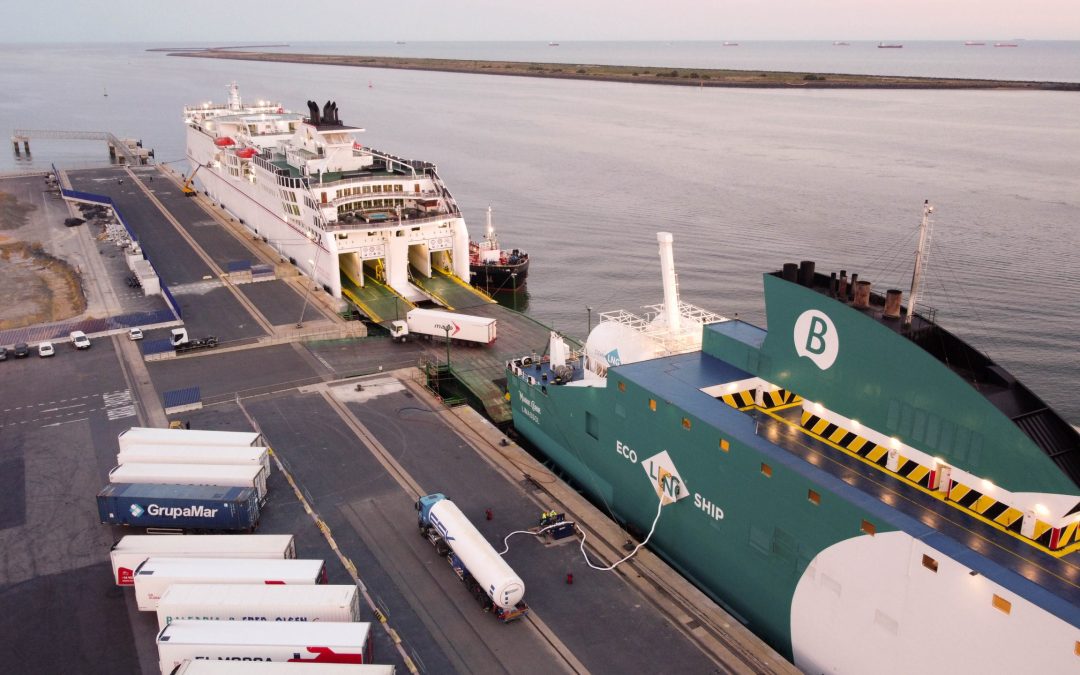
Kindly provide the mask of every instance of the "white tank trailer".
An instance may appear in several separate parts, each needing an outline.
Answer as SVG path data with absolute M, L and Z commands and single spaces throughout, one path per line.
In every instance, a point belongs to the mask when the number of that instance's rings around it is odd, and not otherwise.
M 529 609 L 523 601 L 524 583 L 455 504 L 440 493 L 422 497 L 417 501 L 418 523 L 422 535 L 429 539 L 441 555 L 445 555 L 457 574 L 482 605 L 493 610 L 500 620 L 508 622 L 525 615 Z

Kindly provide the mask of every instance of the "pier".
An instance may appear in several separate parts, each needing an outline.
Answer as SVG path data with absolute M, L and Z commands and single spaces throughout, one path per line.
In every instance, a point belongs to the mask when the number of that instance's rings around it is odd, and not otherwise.
M 139 165 L 148 165 L 154 157 L 154 150 L 143 148 L 141 140 L 131 139 L 120 139 L 110 132 L 102 131 L 46 130 L 15 129 L 11 138 L 15 157 L 21 157 L 20 146 L 27 157 L 31 156 L 30 142 L 32 138 L 44 140 L 77 140 L 106 141 L 110 159 L 118 164 Z

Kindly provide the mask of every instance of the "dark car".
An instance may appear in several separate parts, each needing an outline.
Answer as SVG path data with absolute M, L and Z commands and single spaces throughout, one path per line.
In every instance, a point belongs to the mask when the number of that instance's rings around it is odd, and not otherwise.
M 0 361 L 3 361 L 7 359 L 7 348 L 5 347 L 0 347 Z
M 15 358 L 24 358 L 29 356 L 30 352 L 29 346 L 25 343 L 17 343 L 13 349 L 13 354 Z

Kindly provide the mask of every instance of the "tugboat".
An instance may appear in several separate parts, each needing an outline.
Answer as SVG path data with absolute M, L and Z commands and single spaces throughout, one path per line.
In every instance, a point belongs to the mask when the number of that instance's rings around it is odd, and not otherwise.
M 492 222 L 492 210 L 489 205 L 487 212 L 486 229 L 483 240 L 479 242 L 469 241 L 471 285 L 490 293 L 512 291 L 517 291 L 525 288 L 529 265 L 528 253 L 519 249 L 500 250 Z

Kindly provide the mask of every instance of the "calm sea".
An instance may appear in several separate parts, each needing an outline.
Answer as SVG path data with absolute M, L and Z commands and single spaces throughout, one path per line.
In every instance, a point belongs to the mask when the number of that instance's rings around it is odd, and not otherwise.
M 435 161 L 474 229 L 482 227 L 484 209 L 491 203 L 504 245 L 526 248 L 533 257 L 527 302 L 530 313 L 574 335 L 585 334 L 588 305 L 598 312 L 661 302 L 655 231 L 673 231 L 682 298 L 706 308 L 764 325 L 760 275 L 788 261 L 815 259 L 819 270 L 856 272 L 879 288 L 908 285 L 921 206 L 927 198 L 937 207 L 925 299 L 938 310 L 938 320 L 1004 364 L 1074 423 L 1080 423 L 1080 401 L 1069 394 L 1080 378 L 1080 94 L 1051 92 L 817 91 L 724 90 L 173 58 L 143 51 L 148 45 L 69 45 L 1 47 L 0 135 L 16 128 L 103 130 L 139 138 L 163 161 L 183 160 L 182 105 L 225 97 L 225 86 L 235 78 L 246 98 L 272 97 L 297 110 L 309 99 L 336 99 L 344 122 L 367 129 L 364 143 L 395 154 Z M 878 50 L 873 43 L 742 43 L 737 48 L 708 43 L 462 43 L 292 45 L 292 50 L 439 57 L 1063 80 L 1080 79 L 1080 43 L 1022 42 L 1018 48 L 966 47 L 959 43 L 906 43 L 902 50 Z M 48 165 L 79 166 L 106 158 L 102 143 L 33 141 L 33 159 L 15 160 L 8 144 L 0 155 L 0 171 Z

